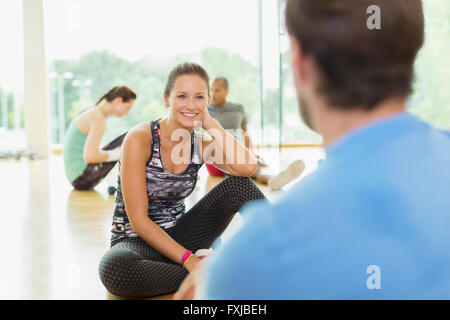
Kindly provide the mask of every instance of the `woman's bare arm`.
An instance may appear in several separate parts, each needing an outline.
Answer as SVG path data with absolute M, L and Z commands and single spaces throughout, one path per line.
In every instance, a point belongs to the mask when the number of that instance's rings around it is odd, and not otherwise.
M 97 115 L 92 112 L 88 116 L 90 117 L 89 122 L 89 130 L 87 134 L 88 135 L 84 146 L 83 154 L 83 158 L 86 163 L 97 163 L 106 162 L 108 159 L 108 153 L 104 151 L 100 150 L 101 139 L 103 135 L 105 127 L 105 119 L 101 115 Z
M 247 148 L 222 127 L 219 123 L 208 114 L 206 114 L 203 120 L 203 127 L 213 139 L 212 141 L 203 141 L 202 148 L 203 157 L 206 161 L 210 161 L 218 168 L 235 176 L 241 176 L 246 177 L 251 176 L 258 166 L 256 160 Z

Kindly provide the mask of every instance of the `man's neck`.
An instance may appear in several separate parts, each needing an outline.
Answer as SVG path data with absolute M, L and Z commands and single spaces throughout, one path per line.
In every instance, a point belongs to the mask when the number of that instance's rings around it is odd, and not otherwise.
M 226 105 L 226 100 L 221 101 L 223 102 L 213 103 L 214 106 L 219 107 L 225 107 Z
M 323 137 L 324 143 L 322 144 L 326 147 L 348 132 L 367 123 L 394 115 L 398 113 L 406 110 L 405 98 L 392 98 L 384 101 L 370 111 L 366 111 L 359 109 L 344 111 L 334 108 L 321 106 L 317 108 L 317 116 L 315 120 L 315 128 Z

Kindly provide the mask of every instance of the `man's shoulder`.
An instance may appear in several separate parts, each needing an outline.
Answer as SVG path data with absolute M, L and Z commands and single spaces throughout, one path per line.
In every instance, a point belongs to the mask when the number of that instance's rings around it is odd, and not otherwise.
M 321 211 L 321 204 L 326 197 L 330 202 L 336 193 L 336 185 L 341 178 L 339 172 L 331 173 L 328 170 L 324 169 L 312 173 L 275 200 L 272 204 L 266 204 L 262 202 L 252 204 L 244 208 L 245 212 L 244 215 L 248 214 L 249 218 L 255 211 L 260 221 L 260 212 L 265 212 L 275 220 L 282 221 L 290 221 L 295 220 L 299 212 L 304 217 L 310 214 L 314 215 L 314 211 Z M 354 195 L 350 190 L 347 195 L 350 197 Z M 345 196 L 345 191 L 341 189 L 341 196 Z
M 227 108 L 231 110 L 240 110 L 238 111 L 244 110 L 244 108 L 242 104 L 233 102 L 227 102 L 226 107 Z
M 224 107 L 217 107 L 212 104 L 209 104 L 208 106 L 208 110 L 211 111 L 219 111 L 224 110 L 233 111 L 240 110 L 238 111 L 244 110 L 244 108 L 242 104 L 233 102 L 229 102 L 227 101 Z

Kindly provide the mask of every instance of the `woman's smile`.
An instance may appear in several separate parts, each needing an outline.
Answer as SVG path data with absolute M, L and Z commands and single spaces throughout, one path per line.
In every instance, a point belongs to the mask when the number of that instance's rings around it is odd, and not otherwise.
M 191 113 L 185 112 L 181 112 L 181 113 L 185 118 L 189 119 L 193 119 L 199 114 L 197 113 Z

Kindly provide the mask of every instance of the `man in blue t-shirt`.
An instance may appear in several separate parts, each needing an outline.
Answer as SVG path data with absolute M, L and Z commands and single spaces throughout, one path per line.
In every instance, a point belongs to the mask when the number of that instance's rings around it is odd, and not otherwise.
M 406 100 L 411 91 L 414 60 L 424 38 L 423 10 L 420 0 L 378 1 L 288 0 L 285 15 L 291 43 L 291 64 L 302 117 L 307 124 L 323 136 L 327 157 L 317 170 L 273 204 L 253 203 L 243 211 L 246 222 L 236 235 L 185 280 L 174 298 L 239 299 L 450 299 L 450 169 L 450 137 L 448 133 L 437 129 L 406 112 Z M 380 8 L 381 29 L 371 27 L 366 10 L 374 4 Z

